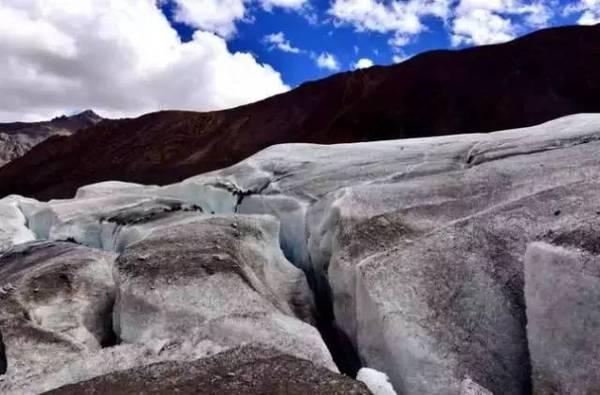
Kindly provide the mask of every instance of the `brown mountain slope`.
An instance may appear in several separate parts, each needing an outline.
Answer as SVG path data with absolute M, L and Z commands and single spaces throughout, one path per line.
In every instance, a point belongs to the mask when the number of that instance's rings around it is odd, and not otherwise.
M 15 193 L 44 198 L 72 196 L 78 186 L 110 179 L 148 183 L 169 183 L 203 172 L 232 164 L 272 144 L 291 142 L 335 143 L 438 135 L 459 132 L 481 132 L 527 126 L 572 113 L 600 112 L 600 26 L 587 27 L 566 27 L 543 30 L 505 44 L 454 51 L 436 51 L 423 54 L 401 64 L 339 74 L 324 80 L 305 84 L 290 92 L 256 103 L 229 110 L 209 113 L 177 112 L 159 112 L 129 120 L 107 121 L 70 137 L 54 137 L 33 149 L 30 153 L 0 169 L 0 196 Z
M 39 122 L 30 122 L 0 123 L 0 166 L 23 155 L 33 147 L 51 136 L 58 135 L 68 136 L 82 129 L 95 125 L 103 119 L 91 110 L 87 110 L 78 114 L 70 116 L 63 116 L 55 118 L 49 121 Z

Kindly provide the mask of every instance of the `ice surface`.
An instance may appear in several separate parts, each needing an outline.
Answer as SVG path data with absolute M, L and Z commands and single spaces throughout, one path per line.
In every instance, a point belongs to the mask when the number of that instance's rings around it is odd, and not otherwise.
M 115 254 L 66 243 L 36 243 L 20 244 L 0 257 L 0 329 L 6 349 L 8 376 L 27 376 L 54 369 L 63 364 L 81 357 L 86 352 L 98 350 L 113 332 L 107 324 L 115 297 L 115 287 L 111 272 Z
M 600 387 L 600 340 L 598 336 L 600 325 L 600 245 L 598 237 L 598 228 L 586 226 L 582 232 L 559 234 L 553 240 L 556 246 L 545 243 L 532 243 L 527 249 L 525 260 L 525 293 L 527 310 L 529 347 L 531 355 L 533 372 L 532 377 L 534 393 L 594 394 Z M 585 248 L 587 239 L 587 245 L 593 248 Z M 578 245 L 572 246 L 573 240 Z
M 358 373 L 356 379 L 365 383 L 371 392 L 375 395 L 397 395 L 390 382 L 386 374 L 373 369 L 367 368 L 361 368 Z
M 244 198 L 239 209 L 246 213 L 270 213 L 282 220 L 282 247 L 296 264 L 326 274 L 333 293 L 336 322 L 350 336 L 367 366 L 386 372 L 401 394 L 460 392 L 464 374 L 469 374 L 479 383 L 496 392 L 518 394 L 526 389 L 529 381 L 523 288 L 523 255 L 528 242 L 596 218 L 595 196 L 599 186 L 600 163 L 595 153 L 600 147 L 600 115 L 577 115 L 531 128 L 488 134 L 328 146 L 293 144 L 272 147 L 235 166 L 209 175 L 208 179 L 234 180 L 239 189 L 248 189 L 270 173 L 270 182 L 260 193 Z M 200 184 L 204 176 L 196 176 L 193 181 Z M 254 178 L 249 168 L 258 169 Z M 305 211 L 304 221 L 297 217 Z
M 116 194 L 148 194 L 150 195 L 159 188 L 156 186 L 148 186 L 140 184 L 114 181 L 108 181 L 89 185 L 82 187 L 77 190 L 75 198 L 78 199 L 85 199 L 99 197 L 113 196 Z
M 0 200 L 0 254 L 14 245 L 24 243 L 35 239 L 35 235 L 27 226 L 27 219 L 20 207 L 21 202 L 27 202 L 27 199 L 16 196 L 10 196 Z
M 493 395 L 493 393 L 484 388 L 467 376 L 462 382 L 460 395 Z
M 115 311 L 115 328 L 120 338 L 129 343 L 140 343 L 150 347 L 189 337 L 207 338 L 223 347 L 230 347 L 247 343 L 261 343 L 314 362 L 332 370 L 336 370 L 330 355 L 317 330 L 310 325 L 314 320 L 314 304 L 305 278 L 302 272 L 287 261 L 279 248 L 279 225 L 271 216 L 222 216 L 200 216 L 187 222 L 161 227 L 141 241 L 126 248 L 119 258 L 115 274 L 119 290 Z
M 307 272 L 320 290 L 331 292 L 336 324 L 349 336 L 365 366 L 386 373 L 399 394 L 460 393 L 465 375 L 494 393 L 522 394 L 530 384 L 524 264 L 526 245 L 539 240 L 591 252 L 594 244 L 576 245 L 581 238 L 568 233 L 596 227 L 599 221 L 597 197 L 600 186 L 600 115 L 582 113 L 530 128 L 494 133 L 340 145 L 285 144 L 271 147 L 236 165 L 163 187 L 110 182 L 80 188 L 76 199 L 43 203 L 2 200 L 0 206 L 7 214 L 0 223 L 4 248 L 34 237 L 69 240 L 98 248 L 121 252 L 141 269 L 149 265 L 162 275 L 155 278 L 151 269 L 135 275 L 118 272 L 121 290 L 132 295 L 119 308 L 124 338 L 160 349 L 166 340 L 190 332 L 191 321 L 201 337 L 204 330 L 220 345 L 269 339 L 281 347 L 286 338 L 288 349 L 313 350 L 303 357 L 328 363 L 319 338 L 309 324 L 307 303 L 300 303 L 302 314 L 289 299 L 298 273 L 285 268 L 286 258 Z M 203 270 L 190 266 L 190 277 L 172 274 L 187 268 L 173 264 L 179 258 L 171 249 L 187 253 Z M 239 218 L 250 228 L 236 232 L 233 224 Z M 216 263 L 230 271 L 213 273 Z M 538 278 L 540 290 L 548 279 Z M 176 232 L 185 228 L 192 237 Z M 585 317 L 590 307 L 577 312 Z M 244 300 L 242 306 L 231 300 Z

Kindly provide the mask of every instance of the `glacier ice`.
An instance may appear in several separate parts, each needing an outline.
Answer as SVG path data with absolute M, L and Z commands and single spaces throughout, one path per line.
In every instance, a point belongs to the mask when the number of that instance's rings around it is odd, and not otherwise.
M 531 353 L 533 390 L 538 393 L 592 394 L 600 387 L 600 341 L 597 336 L 600 325 L 600 244 L 598 236 L 600 228 L 587 225 L 575 231 L 553 235 L 552 244 L 540 242 L 533 243 L 528 246 L 525 257 L 525 290 L 529 347 Z
M 21 201 L 25 204 L 28 200 L 17 196 L 10 196 L 0 200 L 0 253 L 13 245 L 35 240 L 36 236 L 28 226 L 28 220 L 20 207 Z
M 58 365 L 80 358 L 84 353 L 100 349 L 113 332 L 109 322 L 115 295 L 112 267 L 116 254 L 67 243 L 36 242 L 18 245 L 0 257 L 0 328 L 6 348 L 6 356 L 9 376 L 25 376 L 54 369 Z
M 365 383 L 371 392 L 375 395 L 397 395 L 390 382 L 386 374 L 373 369 L 367 368 L 361 368 L 358 373 L 356 379 Z
M 521 394 L 531 386 L 531 377 L 528 324 L 525 251 L 531 242 L 544 241 L 561 246 L 556 236 L 598 224 L 597 192 L 600 188 L 600 115 L 584 114 L 564 118 L 530 128 L 492 133 L 338 145 L 286 144 L 271 147 L 238 164 L 167 186 L 146 186 L 112 181 L 80 188 L 75 199 L 41 203 L 14 197 L 0 200 L 0 211 L 9 213 L 0 224 L 0 250 L 31 239 L 68 240 L 122 254 L 119 263 L 132 261 L 143 272 L 133 275 L 121 267 L 115 270 L 119 291 L 132 294 L 118 304 L 118 330 L 128 340 L 156 350 L 167 349 L 170 339 L 184 337 L 194 319 L 208 324 L 195 326 L 195 336 L 207 336 L 223 347 L 236 343 L 235 339 L 289 343 L 286 352 L 301 344 L 313 354 L 302 356 L 333 367 L 313 326 L 315 318 L 307 302 L 290 302 L 290 291 L 301 276 L 284 265 L 289 261 L 306 272 L 317 296 L 330 295 L 336 326 L 348 336 L 365 366 L 386 373 L 398 393 L 460 393 L 466 376 L 494 393 Z M 171 249 L 179 248 L 202 263 L 206 276 L 195 266 L 189 279 L 170 276 L 187 267 L 164 263 L 178 258 Z M 203 306 L 205 299 L 185 297 L 200 292 L 193 284 L 201 281 L 212 298 L 221 302 Z M 244 240 L 229 250 L 242 253 L 233 260 L 231 252 L 216 247 L 231 240 Z M 240 307 L 224 297 L 223 288 L 248 304 Z M 232 318 L 241 307 L 254 313 Z M 183 230 L 203 242 L 196 246 Z M 216 265 L 234 272 L 214 272 Z M 535 278 L 544 287 L 546 278 Z M 163 252 L 153 250 L 166 243 Z M 259 269 L 249 263 L 261 262 Z
M 138 343 L 150 346 L 158 340 L 169 342 L 183 338 L 207 338 L 223 347 L 230 347 L 248 343 L 261 343 L 314 362 L 333 370 L 337 370 L 325 345 L 314 327 L 314 304 L 304 274 L 285 259 L 278 245 L 279 224 L 270 217 L 258 216 L 201 216 L 186 222 L 160 228 L 141 241 L 126 248 L 118 259 L 115 271 L 118 293 L 115 309 L 115 328 L 121 339 L 129 343 Z

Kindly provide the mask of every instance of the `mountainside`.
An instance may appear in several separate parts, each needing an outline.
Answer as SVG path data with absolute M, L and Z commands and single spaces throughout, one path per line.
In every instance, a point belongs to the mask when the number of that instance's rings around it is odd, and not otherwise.
M 0 169 L 0 196 L 15 193 L 42 198 L 69 197 L 82 185 L 110 179 L 161 184 L 177 181 L 196 174 L 230 165 L 270 145 L 289 142 L 328 143 L 353 142 L 450 134 L 457 132 L 469 133 L 528 126 L 568 114 L 600 111 L 600 26 L 577 26 L 543 30 L 505 44 L 454 51 L 438 51 L 422 54 L 401 64 L 340 74 L 318 82 L 307 83 L 292 91 L 260 102 L 229 110 L 207 113 L 179 112 L 159 112 L 129 120 L 107 121 L 70 137 L 54 137 L 33 149 L 30 153 Z
M 69 136 L 79 130 L 95 125 L 100 122 L 102 118 L 89 109 L 83 112 L 69 117 L 63 116 L 55 118 L 50 121 L 25 123 L 27 122 L 4 123 L 0 123 L 0 166 L 22 156 L 38 144 L 52 136 Z
M 376 395 L 595 394 L 600 386 L 600 308 L 600 204 L 600 114 L 579 114 L 529 128 L 491 133 L 335 145 L 289 144 L 270 147 L 233 166 L 160 187 L 112 181 L 80 187 L 75 198 L 43 202 L 16 196 L 0 199 L 0 394 L 75 393 L 292 394 L 370 394 L 361 381 Z

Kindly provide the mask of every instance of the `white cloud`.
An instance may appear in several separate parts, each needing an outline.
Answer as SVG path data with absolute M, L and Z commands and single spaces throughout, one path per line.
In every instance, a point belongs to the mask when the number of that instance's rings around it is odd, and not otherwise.
M 454 12 L 451 29 L 451 40 L 453 45 L 470 44 L 481 45 L 498 43 L 508 41 L 516 37 L 526 27 L 540 28 L 546 26 L 553 15 L 552 7 L 554 4 L 554 0 L 539 0 L 528 2 L 524 0 L 461 0 Z
M 368 58 L 362 58 L 352 65 L 353 70 L 354 69 L 363 69 L 368 68 L 373 66 L 374 64 L 372 60 Z
M 403 53 L 397 53 L 392 56 L 392 61 L 395 63 L 400 63 L 405 61 L 411 58 L 411 56 L 408 56 Z
M 248 5 L 257 2 L 265 10 L 270 12 L 275 8 L 298 11 L 302 11 L 306 13 L 307 18 L 313 18 L 312 14 L 308 13 L 308 7 L 311 0 L 169 0 L 174 2 L 176 6 L 175 11 L 175 17 L 176 21 L 207 31 L 213 32 L 225 38 L 230 38 L 236 34 L 236 21 L 252 20 L 248 17 Z
M 452 0 L 392 0 L 388 1 L 378 0 L 334 0 L 328 13 L 333 16 L 337 24 L 350 24 L 358 31 L 372 31 L 382 33 L 388 33 L 392 32 L 399 36 L 409 38 L 418 34 L 427 29 L 421 20 L 425 17 L 437 17 L 444 20 L 449 16 Z
M 350 25 L 360 32 L 367 31 L 393 35 L 387 42 L 395 53 L 413 41 L 416 36 L 429 29 L 424 22 L 425 18 L 439 18 L 449 30 L 449 34 L 453 45 L 473 44 L 478 45 L 496 43 L 511 40 L 528 29 L 546 27 L 553 16 L 553 10 L 559 5 L 558 0 L 333 0 L 328 11 L 337 25 Z M 577 0 L 581 3 L 586 3 L 586 11 L 580 21 L 588 23 L 600 15 L 593 13 L 591 3 L 598 4 L 600 0 Z
M 340 68 L 339 63 L 336 57 L 332 54 L 326 52 L 322 52 L 316 59 L 317 66 L 320 68 L 329 70 L 334 71 L 338 71 Z
M 153 0 L 53 0 L 1 0 L 0 5 L 0 83 L 0 120 L 20 120 L 43 119 L 75 109 L 92 108 L 107 116 L 129 116 L 162 109 L 212 110 L 235 106 L 264 98 L 289 89 L 282 81 L 279 73 L 269 66 L 259 64 L 251 54 L 230 52 L 224 39 L 208 32 L 196 30 L 191 41 L 183 43 Z
M 392 47 L 393 50 L 397 51 L 401 48 L 410 43 L 411 39 L 411 37 L 407 35 L 400 33 L 396 33 L 393 37 L 388 40 L 388 44 Z
M 600 23 L 600 0 L 580 0 L 571 3 L 566 6 L 563 12 L 563 14 L 567 16 L 572 14 L 581 13 L 577 22 L 578 24 L 583 25 L 594 25 Z
M 245 17 L 246 11 L 245 0 L 172 0 L 176 4 L 175 13 L 175 19 L 179 22 L 207 31 L 213 32 L 223 37 L 231 37 L 236 31 L 235 23 Z
M 309 0 L 260 0 L 261 5 L 265 10 L 270 11 L 275 7 L 278 7 L 286 9 L 300 10 L 301 9 L 309 4 Z
M 264 37 L 263 41 L 270 46 L 271 49 L 276 48 L 284 52 L 298 54 L 302 52 L 299 48 L 292 46 L 289 40 L 286 39 L 283 32 L 279 32 L 277 33 L 269 34 Z

